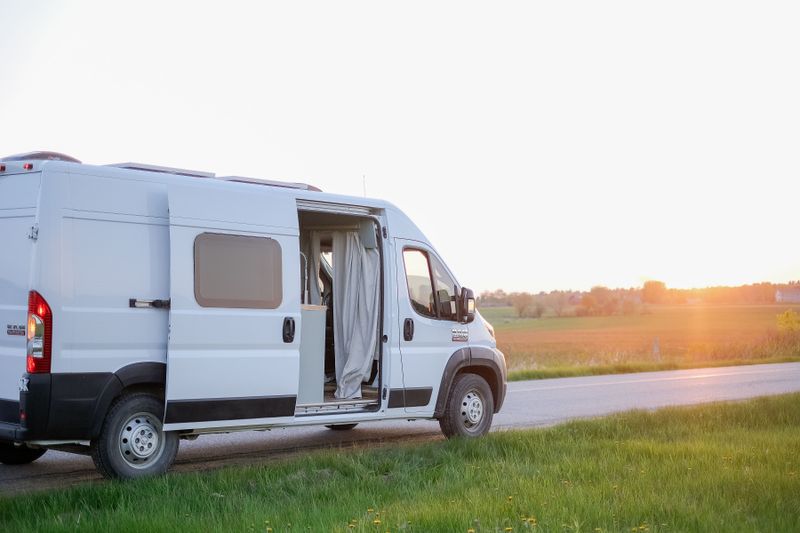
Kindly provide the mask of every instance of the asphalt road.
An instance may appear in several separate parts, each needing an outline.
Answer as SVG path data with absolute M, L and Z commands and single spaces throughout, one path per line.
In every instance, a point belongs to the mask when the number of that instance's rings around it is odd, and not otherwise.
M 494 430 L 547 426 L 578 418 L 594 417 L 634 409 L 655 409 L 661 407 L 740 399 L 800 391 L 800 363 L 774 364 L 541 380 L 510 383 L 505 405 L 494 421 Z M 249 432 L 202 436 L 195 441 L 182 441 L 174 471 L 186 471 L 216 468 L 228 465 L 262 463 L 299 454 L 310 449 L 329 448 L 347 449 L 419 440 L 442 439 L 437 421 L 396 421 L 362 424 L 351 431 L 335 432 L 322 427 L 276 429 L 268 432 Z M 95 482 L 101 479 L 90 458 L 51 450 L 35 463 L 22 466 L 0 465 L 0 494 L 61 487 L 80 482 Z

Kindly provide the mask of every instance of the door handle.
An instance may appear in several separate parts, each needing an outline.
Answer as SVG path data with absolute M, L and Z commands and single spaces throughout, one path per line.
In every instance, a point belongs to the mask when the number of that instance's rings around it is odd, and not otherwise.
M 284 343 L 292 343 L 294 339 L 295 335 L 295 320 L 291 317 L 286 317 L 283 322 L 283 326 L 282 330 Z
M 404 340 L 407 341 L 412 341 L 414 334 L 414 321 L 410 318 L 406 318 L 404 322 L 404 326 L 403 330 Z
M 129 298 L 129 308 L 148 308 L 165 309 L 169 309 L 171 303 L 170 299 L 158 299 L 152 300 Z

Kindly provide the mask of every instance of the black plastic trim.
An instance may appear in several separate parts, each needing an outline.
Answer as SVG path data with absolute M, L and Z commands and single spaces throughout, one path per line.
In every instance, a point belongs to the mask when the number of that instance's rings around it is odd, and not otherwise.
M 126 366 L 116 372 L 29 374 L 24 375 L 28 379 L 27 392 L 20 392 L 20 402 L 16 404 L 17 420 L 1 420 L 16 426 L 14 439 L 18 442 L 25 440 L 57 440 L 61 439 L 90 440 L 99 435 L 107 412 L 113 402 L 126 388 L 139 385 L 150 386 L 163 390 L 166 379 L 166 364 L 158 362 L 144 362 Z M 0 431 L 0 440 L 8 439 L 9 430 Z M 5 411 L 15 402 L 3 402 Z M 19 411 L 25 412 L 25 420 L 19 421 Z
M 22 433 L 20 425 L 6 422 L 0 422 L 0 442 L 11 443 L 16 442 L 20 442 L 22 438 Z
M 19 401 L 0 399 L 0 422 L 4 422 L 14 424 L 19 424 L 19 413 L 20 405 Z
M 423 407 L 429 405 L 431 398 L 433 389 L 430 387 L 423 387 L 419 388 L 391 389 L 389 393 L 388 408 L 417 407 Z
M 296 396 L 266 396 L 265 397 L 235 398 L 186 400 L 173 400 L 167 402 L 165 423 L 183 423 L 226 420 L 237 420 L 291 416 L 295 414 Z
M 125 366 L 114 373 L 119 380 L 123 388 L 141 384 L 149 384 L 165 386 L 166 382 L 166 364 L 162 362 L 142 362 Z
M 49 432 L 48 424 L 50 419 L 51 385 L 54 374 L 24 374 L 27 379 L 27 391 L 20 392 L 20 411 L 25 413 L 25 419 L 20 421 L 20 432 L 25 434 L 25 438 L 45 438 Z
M 435 408 L 435 418 L 443 415 L 450 388 L 456 375 L 469 368 L 475 368 L 477 374 L 487 374 L 482 377 L 487 377 L 494 396 L 494 413 L 499 412 L 504 402 L 507 388 L 507 373 L 504 355 L 498 350 L 481 346 L 476 347 L 463 347 L 452 354 L 444 370 Z

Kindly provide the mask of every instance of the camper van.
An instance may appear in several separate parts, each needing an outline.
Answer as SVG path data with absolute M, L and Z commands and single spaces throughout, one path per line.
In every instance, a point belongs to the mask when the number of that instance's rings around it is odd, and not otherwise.
M 475 437 L 486 434 L 507 393 L 505 356 L 497 350 L 492 327 L 477 313 L 473 292 L 461 285 L 426 237 L 402 211 L 386 201 L 327 194 L 312 186 L 131 163 L 94 166 L 54 152 L 34 152 L 0 159 L 0 359 L 0 462 L 9 465 L 30 463 L 51 449 L 91 455 L 98 470 L 107 477 L 126 479 L 164 473 L 174 461 L 180 440 L 205 434 L 314 424 L 345 431 L 365 422 L 396 419 L 437 419 L 445 436 Z

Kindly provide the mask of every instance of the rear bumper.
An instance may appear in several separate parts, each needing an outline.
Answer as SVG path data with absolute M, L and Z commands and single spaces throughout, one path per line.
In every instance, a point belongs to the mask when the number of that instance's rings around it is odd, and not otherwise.
M 99 432 L 103 417 L 111 401 L 121 389 L 120 382 L 113 373 L 77 373 L 75 374 L 24 374 L 27 381 L 27 390 L 20 392 L 19 403 L 6 401 L 0 423 L 0 442 L 24 442 L 34 440 L 89 440 L 95 437 Z M 15 409 L 10 408 L 16 403 Z
M 7 422 L 0 422 L 0 442 L 7 443 L 22 442 L 26 440 L 27 431 L 18 424 L 15 424 Z

